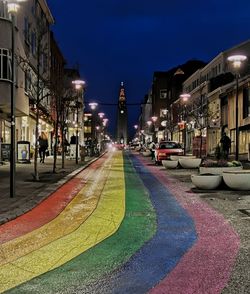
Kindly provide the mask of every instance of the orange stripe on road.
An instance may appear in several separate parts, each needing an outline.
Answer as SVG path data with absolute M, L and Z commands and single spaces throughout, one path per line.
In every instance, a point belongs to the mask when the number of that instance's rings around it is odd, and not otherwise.
M 82 171 L 74 178 L 70 180 L 54 192 L 37 206 L 31 210 L 15 219 L 0 226 L 0 244 L 2 244 L 16 238 L 28 233 L 40 227 L 49 222 L 59 215 L 68 204 L 77 194 L 85 184 L 89 177 L 90 173 L 94 172 L 98 167 L 102 165 L 104 161 L 106 156 L 104 156 L 90 166 Z

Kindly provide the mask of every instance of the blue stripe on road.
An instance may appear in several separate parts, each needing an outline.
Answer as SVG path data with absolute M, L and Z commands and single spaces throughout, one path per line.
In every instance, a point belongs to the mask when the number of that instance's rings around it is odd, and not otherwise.
M 148 190 L 157 215 L 157 231 L 154 237 L 149 241 L 136 253 L 132 257 L 127 263 L 123 265 L 107 277 L 106 276 L 93 285 L 87 286 L 87 293 L 144 293 L 151 289 L 173 269 L 188 249 L 193 245 L 197 238 L 194 224 L 192 219 L 176 200 L 154 175 L 148 171 L 138 159 L 132 155 L 129 155 L 135 169 L 141 178 L 145 186 Z

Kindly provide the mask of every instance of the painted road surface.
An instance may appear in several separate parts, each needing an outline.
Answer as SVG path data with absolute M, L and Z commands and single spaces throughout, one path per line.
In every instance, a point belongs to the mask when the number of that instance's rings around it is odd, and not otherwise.
M 200 200 L 186 191 L 186 187 L 175 179 L 171 178 L 162 170 L 150 164 L 148 160 L 139 156 L 119 151 L 107 154 L 63 186 L 46 200 L 46 206 L 40 205 L 26 215 L 20 217 L 8 224 L 0 226 L 0 230 L 3 234 L 0 255 L 0 292 L 19 293 L 184 293 L 220 293 L 227 283 L 239 248 L 239 238 L 227 222 L 221 216 Z M 35 225 L 28 223 L 25 218 L 33 216 Z M 19 225 L 23 234 L 15 233 Z M 52 201 L 55 197 L 64 204 Z M 43 213 L 46 209 L 54 213 Z M 43 216 L 39 218 L 39 208 Z M 16 229 L 11 232 L 11 226 Z

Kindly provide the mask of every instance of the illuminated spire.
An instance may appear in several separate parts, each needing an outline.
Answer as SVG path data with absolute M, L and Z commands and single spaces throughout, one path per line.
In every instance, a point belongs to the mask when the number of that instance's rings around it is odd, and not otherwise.
M 121 82 L 120 92 L 119 97 L 119 101 L 122 102 L 120 101 L 125 101 L 126 99 L 125 100 L 125 95 L 124 82 Z

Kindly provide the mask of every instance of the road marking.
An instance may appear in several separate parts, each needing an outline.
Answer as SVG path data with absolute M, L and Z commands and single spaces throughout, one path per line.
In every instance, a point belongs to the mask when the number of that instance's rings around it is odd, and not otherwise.
M 103 240 L 114 233 L 119 227 L 125 213 L 125 186 L 124 179 L 123 160 L 121 152 L 116 152 L 112 159 L 112 165 L 109 166 L 106 172 L 110 172 L 102 192 L 101 197 L 96 209 L 87 220 L 71 233 L 54 241 L 49 244 L 10 263 L 3 265 L 0 270 L 0 291 L 4 291 L 53 269 L 65 263 Z M 94 181 L 92 185 L 98 185 L 98 181 Z M 75 208 L 72 205 L 72 210 Z M 76 220 L 72 219 L 72 222 Z

